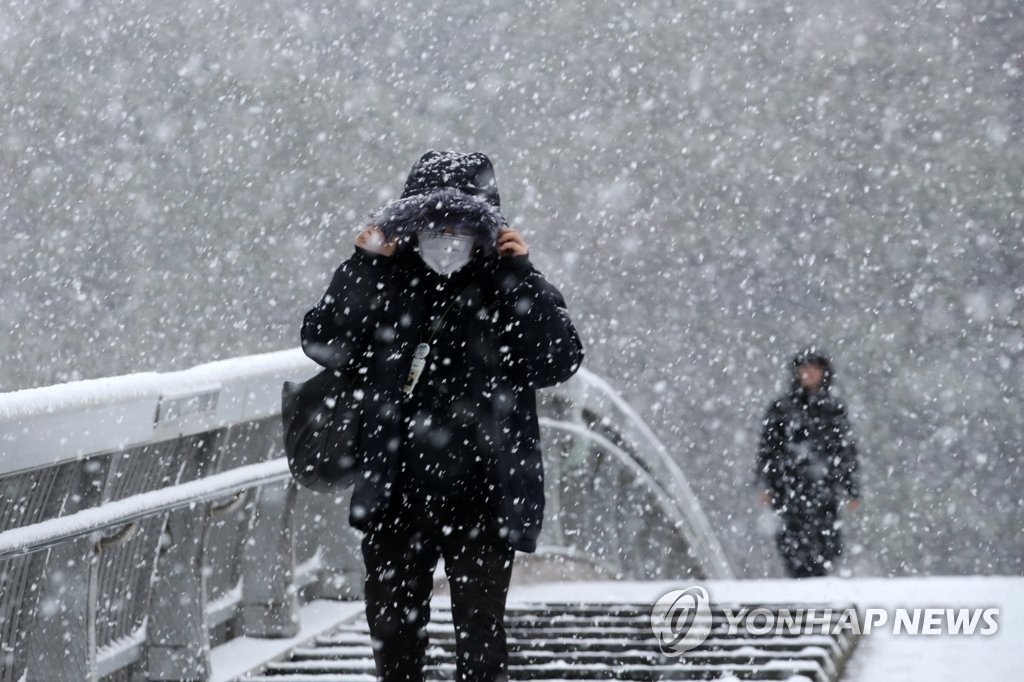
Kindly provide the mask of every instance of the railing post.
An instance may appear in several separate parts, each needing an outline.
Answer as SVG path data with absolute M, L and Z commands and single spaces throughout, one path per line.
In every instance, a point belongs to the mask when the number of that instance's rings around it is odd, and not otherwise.
M 347 520 L 352 491 L 351 486 L 332 499 L 329 506 L 337 512 L 327 517 L 337 520 L 332 528 L 328 528 L 321 538 L 322 568 L 318 596 L 325 599 L 340 600 L 353 600 L 362 598 L 365 575 L 365 569 L 361 559 L 360 544 L 360 537 L 356 531 L 349 526 Z
M 38 612 L 26 645 L 27 660 L 25 682 L 52 682 L 56 680 L 79 680 L 93 682 L 97 679 L 97 649 L 95 621 L 97 597 L 98 557 L 95 537 L 87 537 L 76 541 L 63 543 L 48 550 L 41 579 Z M 103 485 L 110 463 L 101 458 L 83 460 L 73 471 L 63 512 L 68 514 L 95 506 L 102 499 Z
M 552 503 L 554 526 L 553 530 L 561 546 L 571 546 L 564 528 L 562 509 L 562 485 L 561 480 L 566 471 L 572 471 L 587 460 L 591 445 L 579 437 L 571 436 L 565 449 L 557 449 L 551 462 L 556 465 L 552 474 L 556 476 Z M 562 418 L 583 428 L 587 428 L 583 410 L 583 385 L 577 381 L 568 386 L 568 402 Z M 575 537 L 574 543 L 580 539 Z
M 295 568 L 295 554 L 293 522 L 297 492 L 294 483 L 290 480 L 283 484 L 265 486 L 260 492 L 243 552 L 243 583 L 242 612 L 243 634 L 254 637 L 290 637 L 298 634 L 298 597 L 294 582 Z
M 157 560 L 157 579 L 153 587 L 147 630 L 146 662 L 147 680 L 177 682 L 209 679 L 211 667 L 206 606 L 206 591 L 203 552 L 207 527 L 205 513 L 206 505 L 200 505 L 193 509 L 186 509 L 170 513 Z
M 96 587 L 96 556 L 94 542 L 90 537 L 73 542 L 67 542 L 51 549 L 47 561 L 47 568 L 41 581 L 42 592 L 37 619 L 27 645 L 27 657 L 26 682 L 52 682 L 56 680 L 80 680 L 84 682 L 96 682 L 97 676 L 95 617 Z
M 545 469 L 544 474 L 549 483 L 546 487 L 546 495 L 544 519 L 544 534 L 550 536 L 554 545 L 565 546 L 565 535 L 562 520 L 562 496 L 564 451 L 560 448 L 552 448 L 544 459 Z

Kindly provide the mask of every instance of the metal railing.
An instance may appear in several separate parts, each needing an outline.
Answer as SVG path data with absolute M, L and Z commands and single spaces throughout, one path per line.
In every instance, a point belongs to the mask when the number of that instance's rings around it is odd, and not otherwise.
M 134 375 L 0 394 L 0 682 L 70 680 L 196 680 L 210 676 L 210 648 L 237 636 L 284 637 L 296 634 L 298 605 L 311 598 L 352 599 L 360 595 L 363 575 L 356 533 L 347 526 L 348 493 L 324 496 L 295 488 L 281 454 L 279 414 L 280 383 L 310 376 L 317 367 L 296 350 L 216 362 L 175 373 Z M 583 369 L 570 383 L 540 393 L 548 506 L 542 543 L 592 562 L 623 578 L 731 577 L 728 564 L 684 478 L 666 450 L 605 382 Z

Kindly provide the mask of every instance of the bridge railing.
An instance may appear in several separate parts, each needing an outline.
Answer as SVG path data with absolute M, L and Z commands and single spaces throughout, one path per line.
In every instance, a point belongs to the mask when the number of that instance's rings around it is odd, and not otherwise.
M 317 368 L 297 350 L 220 361 L 179 372 L 141 374 L 0 394 L 0 682 L 69 680 L 204 679 L 210 675 L 210 648 L 237 636 L 284 637 L 296 634 L 298 605 L 312 598 L 351 599 L 360 595 L 363 576 L 356 533 L 347 526 L 348 493 L 324 496 L 295 488 L 281 454 L 279 412 L 280 383 L 310 376 Z M 682 475 L 662 445 L 605 382 L 583 370 L 572 381 L 541 394 L 549 502 L 543 543 L 592 561 L 614 575 L 630 578 L 730 577 L 728 565 Z
M 557 546 L 571 548 L 607 567 L 615 577 L 630 579 L 668 579 L 690 576 L 724 579 L 733 577 L 730 564 L 684 475 L 663 443 L 605 380 L 582 368 L 569 383 L 541 394 L 540 407 L 547 479 L 546 497 L 548 506 L 543 540 Z

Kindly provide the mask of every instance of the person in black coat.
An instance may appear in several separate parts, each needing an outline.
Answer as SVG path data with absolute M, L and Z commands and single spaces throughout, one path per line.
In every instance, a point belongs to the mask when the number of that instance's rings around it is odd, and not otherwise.
M 851 509 L 858 508 L 860 495 L 857 472 L 857 451 L 844 404 L 831 394 L 833 371 L 831 358 L 811 346 L 793 357 L 793 384 L 788 394 L 774 401 L 765 414 L 757 464 L 758 480 L 763 485 L 762 502 L 770 504 L 782 518 L 782 527 L 776 538 L 789 575 L 793 577 L 821 576 L 826 574 L 842 551 L 838 514 L 840 498 L 847 495 Z
M 507 653 L 502 622 L 514 551 L 534 552 L 544 512 L 543 471 L 534 391 L 570 379 L 585 355 L 561 294 L 531 264 L 523 237 L 503 221 L 492 165 L 485 155 L 430 151 L 414 164 L 401 199 L 381 209 L 357 238 L 354 254 L 339 266 L 323 299 L 305 315 L 301 336 L 304 353 L 323 366 L 337 369 L 360 368 L 364 420 L 358 452 L 363 465 L 354 485 L 348 522 L 364 533 L 362 547 L 367 573 L 364 596 L 380 680 L 423 680 L 433 570 L 442 555 L 451 586 L 453 616 L 457 635 L 457 679 L 490 681 L 507 677 Z

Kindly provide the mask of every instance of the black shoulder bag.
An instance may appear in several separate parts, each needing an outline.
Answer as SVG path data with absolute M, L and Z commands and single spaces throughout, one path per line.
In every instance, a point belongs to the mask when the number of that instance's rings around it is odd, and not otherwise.
M 285 382 L 282 389 L 282 418 L 285 449 L 292 477 L 303 486 L 319 492 L 334 492 L 353 483 L 361 468 L 358 445 L 363 422 L 358 370 L 343 370 L 326 369 L 304 382 Z

